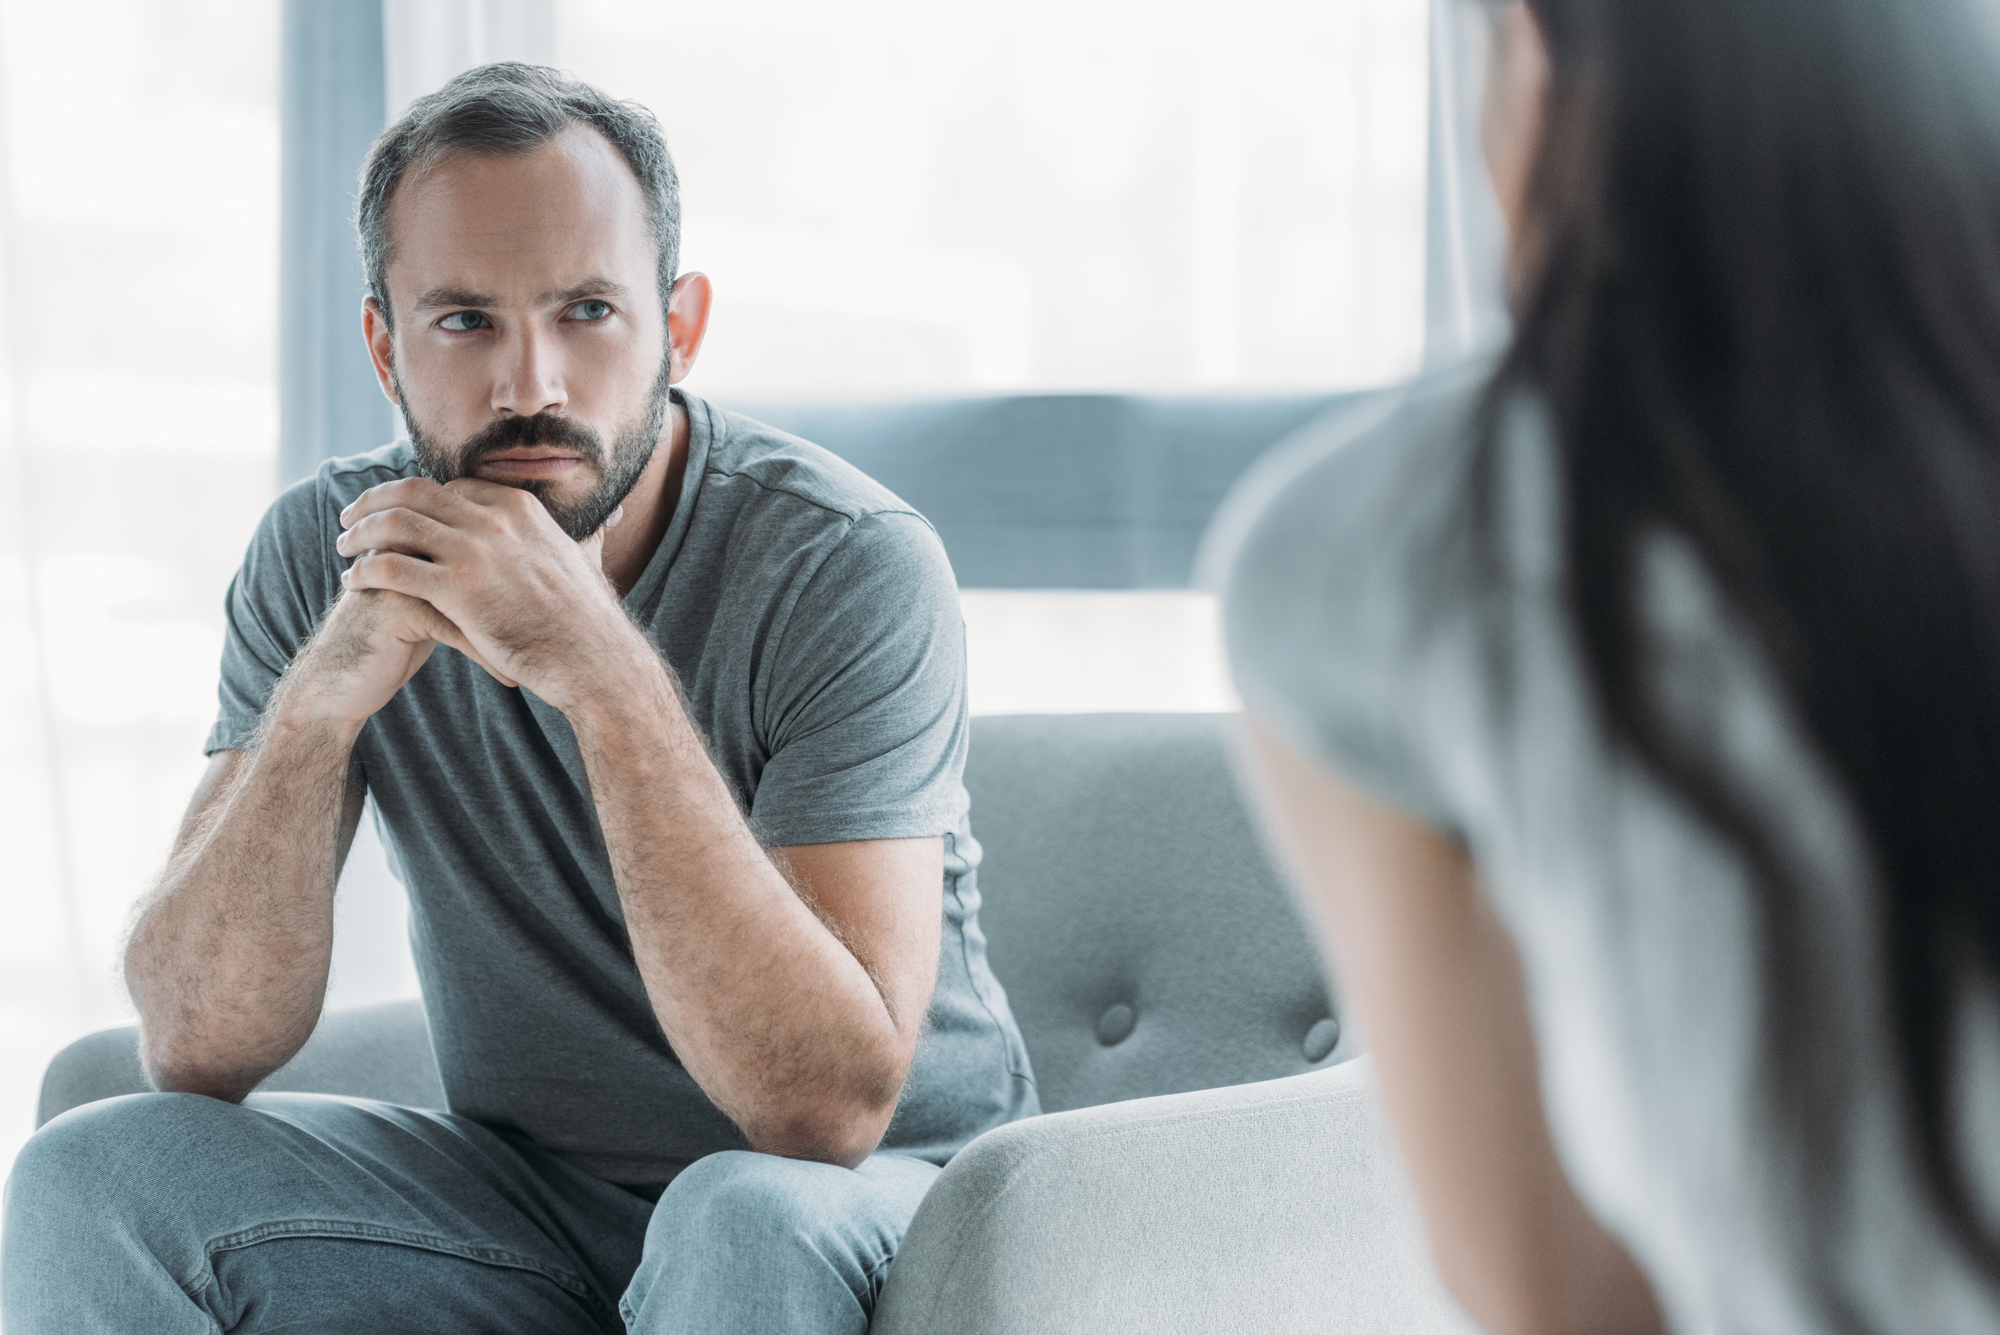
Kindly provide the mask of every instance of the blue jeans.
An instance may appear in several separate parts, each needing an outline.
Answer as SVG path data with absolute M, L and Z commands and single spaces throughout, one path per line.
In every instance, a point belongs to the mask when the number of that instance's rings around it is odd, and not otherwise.
M 144 1094 L 102 1101 L 57 1117 L 26 1144 L 7 1183 L 0 1269 L 0 1321 L 8 1335 L 258 1332 L 400 1335 L 424 1332 L 593 1333 L 864 1332 L 888 1265 L 918 1204 L 939 1170 L 925 1161 L 879 1153 L 854 1170 L 733 1150 L 697 1161 L 670 1184 L 657 1203 L 572 1168 L 527 1142 L 458 1117 L 363 1100 L 299 1094 L 257 1094 L 238 1106 L 193 1094 Z

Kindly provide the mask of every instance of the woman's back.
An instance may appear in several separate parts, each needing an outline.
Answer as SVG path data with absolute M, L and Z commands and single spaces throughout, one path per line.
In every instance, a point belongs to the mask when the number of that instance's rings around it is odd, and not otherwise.
M 1248 711 L 1295 749 L 1466 846 L 1523 959 L 1549 1119 L 1566 1168 L 1585 1201 L 1649 1271 L 1675 1329 L 1791 1333 L 1826 1323 L 1821 1283 L 1830 1268 L 1865 1329 L 1947 1333 L 2000 1330 L 2000 1301 L 1937 1223 L 1909 1151 L 1883 1002 L 1886 993 L 1865 848 L 1852 815 L 1781 701 L 1753 638 L 1733 624 L 1688 544 L 1660 535 L 1648 546 L 1642 601 L 1668 703 L 1713 748 L 1742 803 L 1755 810 L 1813 895 L 1807 929 L 1831 986 L 1803 1001 L 1847 1051 L 1838 1087 L 1818 1092 L 1849 1110 L 1838 1157 L 1847 1193 L 1835 1211 L 1815 1217 L 1809 1173 L 1769 1103 L 1757 879 L 1745 858 L 1603 734 L 1564 602 L 1558 468 L 1539 409 L 1517 401 L 1498 436 L 1497 568 L 1467 568 L 1480 390 L 1488 367 L 1415 388 L 1393 412 L 1336 420 L 1303 434 L 1250 477 L 1216 528 L 1231 656 Z M 2000 1112 L 2000 1081 L 1991 1067 L 1976 1079 L 1978 1100 Z

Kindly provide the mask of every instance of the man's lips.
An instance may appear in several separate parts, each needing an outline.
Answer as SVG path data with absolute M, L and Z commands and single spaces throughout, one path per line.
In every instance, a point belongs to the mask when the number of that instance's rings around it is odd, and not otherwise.
M 583 466 L 583 459 L 573 454 L 551 451 L 524 450 L 507 452 L 480 460 L 474 467 L 474 475 L 498 480 L 545 480 L 566 477 L 574 469 Z

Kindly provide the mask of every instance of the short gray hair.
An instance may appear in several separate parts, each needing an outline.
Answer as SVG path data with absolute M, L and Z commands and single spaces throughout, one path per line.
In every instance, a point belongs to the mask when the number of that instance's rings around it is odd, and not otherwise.
M 392 256 L 386 224 L 387 208 L 397 187 L 411 172 L 423 173 L 454 153 L 500 156 L 531 152 L 572 126 L 589 125 L 608 139 L 634 173 L 644 195 L 657 250 L 658 282 L 663 309 L 677 273 L 680 214 L 677 173 L 655 116 L 641 104 L 614 100 L 587 83 L 550 68 L 511 61 L 488 64 L 461 73 L 438 90 L 414 101 L 406 114 L 375 141 L 363 167 L 355 220 L 368 289 L 391 318 L 385 273 Z

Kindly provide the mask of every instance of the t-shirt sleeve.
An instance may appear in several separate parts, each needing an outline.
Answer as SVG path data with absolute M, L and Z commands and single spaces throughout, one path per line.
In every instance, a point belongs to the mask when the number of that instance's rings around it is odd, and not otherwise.
M 762 839 L 773 846 L 936 835 L 955 832 L 968 804 L 962 780 L 968 736 L 964 627 L 953 576 L 940 541 L 929 525 L 913 514 L 886 511 L 857 520 L 810 578 L 789 615 L 774 655 L 763 716 L 771 751 L 755 790 L 750 816 Z
M 1233 677 L 1248 714 L 1295 750 L 1424 822 L 1457 834 L 1461 826 L 1428 744 L 1423 662 L 1425 631 L 1437 621 L 1424 600 L 1437 591 L 1415 550 L 1436 515 L 1439 488 L 1450 485 L 1450 471 L 1411 454 L 1435 428 L 1435 412 L 1413 412 L 1408 404 L 1379 402 L 1349 410 L 1309 428 L 1265 460 L 1241 483 L 1217 518 L 1205 557 L 1207 583 L 1222 596 L 1224 634 Z
M 333 537 L 326 529 L 332 518 L 324 497 L 324 479 L 316 475 L 289 488 L 266 510 L 225 598 L 225 637 L 221 662 L 218 717 L 207 738 L 205 752 L 245 748 L 253 736 L 273 687 L 309 636 L 336 592 L 330 554 Z

